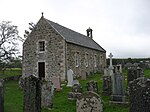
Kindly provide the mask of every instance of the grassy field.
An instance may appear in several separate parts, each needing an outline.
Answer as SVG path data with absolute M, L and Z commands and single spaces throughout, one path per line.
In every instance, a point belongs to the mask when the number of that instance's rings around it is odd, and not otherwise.
M 5 72 L 0 71 L 0 79 L 3 78 L 12 76 L 21 75 L 22 74 L 22 70 L 19 68 L 10 68 L 12 69 L 8 68 Z
M 17 81 L 8 81 L 10 82 L 5 82 L 5 101 L 5 112 L 22 112 L 23 108 L 23 91 L 19 88 L 18 83 Z M 42 109 L 42 112 L 75 112 L 76 110 L 76 102 L 74 101 L 70 101 L 67 99 L 68 95 L 68 91 L 69 93 L 71 90 L 71 88 L 67 88 L 66 86 L 62 86 L 63 90 L 55 93 L 53 101 L 53 108 L 50 110 L 46 109 Z M 91 80 L 94 80 L 98 82 L 99 95 L 102 97 L 104 104 L 104 111 L 107 112 L 128 112 L 128 106 L 110 105 L 109 103 L 110 97 L 106 96 L 104 96 L 100 93 L 102 93 L 102 74 L 96 74 L 91 77 L 90 77 L 85 81 L 83 81 L 79 80 L 79 81 L 83 88 L 83 91 L 86 91 L 86 83 Z M 150 69 L 148 69 L 144 71 L 146 77 L 150 77 Z M 125 79 L 125 83 L 126 85 L 126 81 Z M 20 72 L 17 73 L 20 74 Z

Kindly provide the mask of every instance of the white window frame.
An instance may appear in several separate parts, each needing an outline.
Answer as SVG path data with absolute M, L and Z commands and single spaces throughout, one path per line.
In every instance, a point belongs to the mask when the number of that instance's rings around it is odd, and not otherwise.
M 37 44 L 37 48 L 39 53 L 43 53 L 46 52 L 46 40 L 42 39 L 38 41 Z M 40 48 L 40 42 L 44 42 L 44 50 L 41 51 Z
M 75 52 L 75 67 L 79 67 L 79 52 Z

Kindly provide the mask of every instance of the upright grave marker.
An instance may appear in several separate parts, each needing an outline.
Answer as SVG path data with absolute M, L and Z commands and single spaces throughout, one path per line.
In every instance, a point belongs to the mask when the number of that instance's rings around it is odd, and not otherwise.
M 111 52 L 109 56 L 110 58 L 109 72 L 111 77 L 113 74 L 113 70 L 114 68 L 112 64 L 112 58 L 113 56 Z
M 41 112 L 41 83 L 40 79 L 39 79 L 36 77 L 32 75 L 28 76 L 30 77 L 25 77 L 24 84 L 24 103 L 23 112 Z
M 122 74 L 121 74 L 119 70 L 118 72 L 114 73 L 112 77 L 112 81 L 113 79 L 112 84 L 112 92 L 111 99 L 112 103 L 121 103 L 125 102 L 124 86 L 124 78 Z
M 81 76 L 81 80 L 86 80 L 87 76 L 86 72 L 83 70 L 82 69 Z
M 68 97 L 69 100 L 75 100 L 81 95 L 82 91 L 82 86 L 79 84 L 74 84 L 72 88 L 72 92 L 69 92 Z
M 104 75 L 103 78 L 103 83 L 102 88 L 103 86 L 102 90 L 102 94 L 105 95 L 111 95 L 112 90 L 111 89 L 111 76 L 107 75 Z
M 73 85 L 72 86 L 73 78 L 73 72 L 70 68 L 67 72 L 67 81 L 68 79 L 67 87 L 72 87 Z
M 41 103 L 42 107 L 45 107 L 52 108 L 53 102 L 52 103 L 54 92 L 54 87 L 51 81 L 46 81 L 48 82 L 43 81 L 42 84 L 42 90 L 41 99 Z
M 150 112 L 150 79 L 148 79 L 143 77 L 139 77 L 141 78 L 138 78 L 134 80 L 129 83 L 129 112 Z
M 90 80 L 87 84 L 87 91 L 92 91 L 98 93 L 98 86 L 96 81 L 91 80 L 91 82 Z
M 76 105 L 76 112 L 103 112 L 103 102 L 100 96 L 96 93 L 91 91 L 86 91 L 88 92 L 85 92 L 78 97 L 80 98 L 77 98 Z
M 0 79 L 0 112 L 4 112 L 4 88 L 3 83 L 4 81 Z
M 52 82 L 56 89 L 56 91 L 60 91 L 61 89 L 61 84 L 60 77 L 58 76 L 53 76 L 51 79 Z

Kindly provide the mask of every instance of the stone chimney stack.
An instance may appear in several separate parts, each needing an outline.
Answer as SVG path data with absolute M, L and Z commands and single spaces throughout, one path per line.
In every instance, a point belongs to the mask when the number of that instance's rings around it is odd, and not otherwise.
M 93 38 L 92 33 L 93 30 L 89 27 L 86 31 L 87 31 L 87 36 L 91 38 Z

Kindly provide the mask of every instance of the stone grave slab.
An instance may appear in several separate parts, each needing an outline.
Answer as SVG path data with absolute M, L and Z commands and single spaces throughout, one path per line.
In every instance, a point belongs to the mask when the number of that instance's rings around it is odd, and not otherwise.
M 68 97 L 69 100 L 75 100 L 81 95 L 82 91 L 82 86 L 79 84 L 74 84 L 72 87 L 72 92 L 69 92 Z
M 87 76 L 87 73 L 83 70 L 81 73 L 81 80 L 86 80 Z
M 112 91 L 111 87 L 112 89 L 111 80 L 111 76 L 105 75 L 104 74 L 103 78 L 102 91 L 103 96 L 104 95 L 108 95 L 106 96 L 111 95 Z
M 79 97 L 78 99 L 77 97 L 76 106 L 76 112 L 103 112 L 103 102 L 100 96 L 96 93 L 91 91 L 89 91 L 82 93 Z
M 67 87 L 72 87 L 73 85 L 72 86 L 73 78 L 73 74 L 74 74 L 72 70 L 70 68 L 67 72 L 67 78 L 68 84 L 67 82 Z
M 90 80 L 87 84 L 87 91 L 92 91 L 98 93 L 98 86 L 96 81 L 91 80 L 91 82 Z
M 43 81 L 42 84 L 42 92 L 41 96 L 42 94 L 41 99 L 41 106 L 44 107 L 48 108 L 52 108 L 53 102 L 54 91 L 54 87 L 51 81 Z
M 72 85 L 76 84 L 80 84 L 78 80 L 73 80 Z
M 53 84 L 56 89 L 56 91 L 60 91 L 62 89 L 61 86 L 60 77 L 58 76 L 53 76 L 51 79 L 51 80 Z
M 138 78 L 134 80 L 129 83 L 129 112 L 150 112 L 150 79 L 142 77 Z
M 30 77 L 25 77 L 24 84 L 24 103 L 23 112 L 41 112 L 41 82 L 39 78 L 35 77 L 32 75 L 28 76 Z
M 110 103 L 119 103 L 117 104 L 121 103 L 124 104 L 122 103 L 126 103 L 125 100 L 124 85 L 124 78 L 122 74 L 118 71 L 119 72 L 115 73 L 114 74 L 112 77 L 112 92 L 111 99 Z

